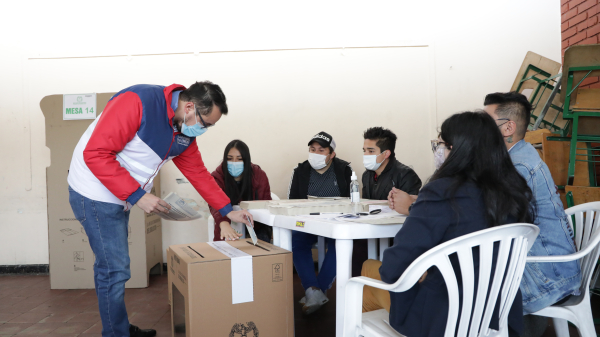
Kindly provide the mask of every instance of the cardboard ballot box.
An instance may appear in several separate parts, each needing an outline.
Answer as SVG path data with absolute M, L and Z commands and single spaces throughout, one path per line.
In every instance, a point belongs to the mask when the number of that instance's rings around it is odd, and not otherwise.
M 81 120 L 63 120 L 63 95 L 45 96 L 39 104 L 45 117 L 46 133 L 46 145 L 51 151 L 51 164 L 47 169 L 48 226 L 49 236 L 50 270 L 50 281 L 52 289 L 94 289 L 93 266 L 95 259 L 83 227 L 75 217 L 70 206 L 67 177 L 73 152 L 78 141 L 93 119 Z M 131 278 L 125 285 L 129 288 L 137 288 L 148 287 L 149 270 L 158 263 L 162 266 L 162 235 L 161 218 L 155 214 L 147 214 L 135 205 L 130 212 L 128 235 L 131 274 Z M 96 113 L 100 113 L 114 93 L 97 94 L 97 106 Z M 154 185 L 151 192 L 157 196 L 161 196 L 159 175 L 154 180 Z
M 256 336 L 265 337 L 294 337 L 292 261 L 292 253 L 263 241 L 254 246 L 251 239 L 233 241 L 223 241 L 170 246 L 168 250 L 168 271 L 172 320 L 173 336 L 202 337 Z

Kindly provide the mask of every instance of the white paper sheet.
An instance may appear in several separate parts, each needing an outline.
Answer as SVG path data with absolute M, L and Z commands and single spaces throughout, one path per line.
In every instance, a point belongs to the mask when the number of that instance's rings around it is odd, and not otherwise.
M 208 242 L 209 245 L 223 254 L 231 258 L 231 269 L 232 291 L 232 304 L 244 303 L 253 301 L 253 281 L 252 256 L 230 245 L 224 241 L 218 241 L 214 242 Z

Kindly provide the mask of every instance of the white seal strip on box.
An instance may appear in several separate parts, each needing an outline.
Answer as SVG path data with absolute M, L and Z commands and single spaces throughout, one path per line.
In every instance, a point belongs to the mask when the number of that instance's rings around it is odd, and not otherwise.
M 209 245 L 221 253 L 231 258 L 232 304 L 244 303 L 253 301 L 253 281 L 252 256 L 230 245 L 224 241 L 218 241 L 214 242 L 208 242 Z

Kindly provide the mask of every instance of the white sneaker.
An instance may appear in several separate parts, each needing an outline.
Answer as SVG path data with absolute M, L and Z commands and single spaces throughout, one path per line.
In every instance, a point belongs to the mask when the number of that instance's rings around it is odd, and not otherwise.
M 305 302 L 302 309 L 304 314 L 308 315 L 318 310 L 321 306 L 325 304 L 329 301 L 326 296 L 320 289 L 316 290 L 309 288 L 306 292 Z

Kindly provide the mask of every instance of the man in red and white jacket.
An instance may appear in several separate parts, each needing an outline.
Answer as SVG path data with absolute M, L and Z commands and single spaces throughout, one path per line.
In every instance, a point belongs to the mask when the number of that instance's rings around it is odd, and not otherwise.
M 166 202 L 150 193 L 154 178 L 165 163 L 171 159 L 210 206 L 233 221 L 252 224 L 252 216 L 246 211 L 233 211 L 230 201 L 206 169 L 195 140 L 228 112 L 225 96 L 219 86 L 207 81 L 197 82 L 188 88 L 175 84 L 167 87 L 155 85 L 135 85 L 121 91 L 113 96 L 103 111 L 83 134 L 74 151 L 68 176 L 70 203 L 76 218 L 80 221 L 85 230 L 96 259 L 94 265 L 95 285 L 103 328 L 102 336 L 120 337 L 127 336 L 153 336 L 157 333 L 153 329 L 143 330 L 129 324 L 124 299 L 125 282 L 130 278 L 130 263 L 127 240 L 129 211 L 134 204 L 148 213 L 168 213 L 170 208 Z

